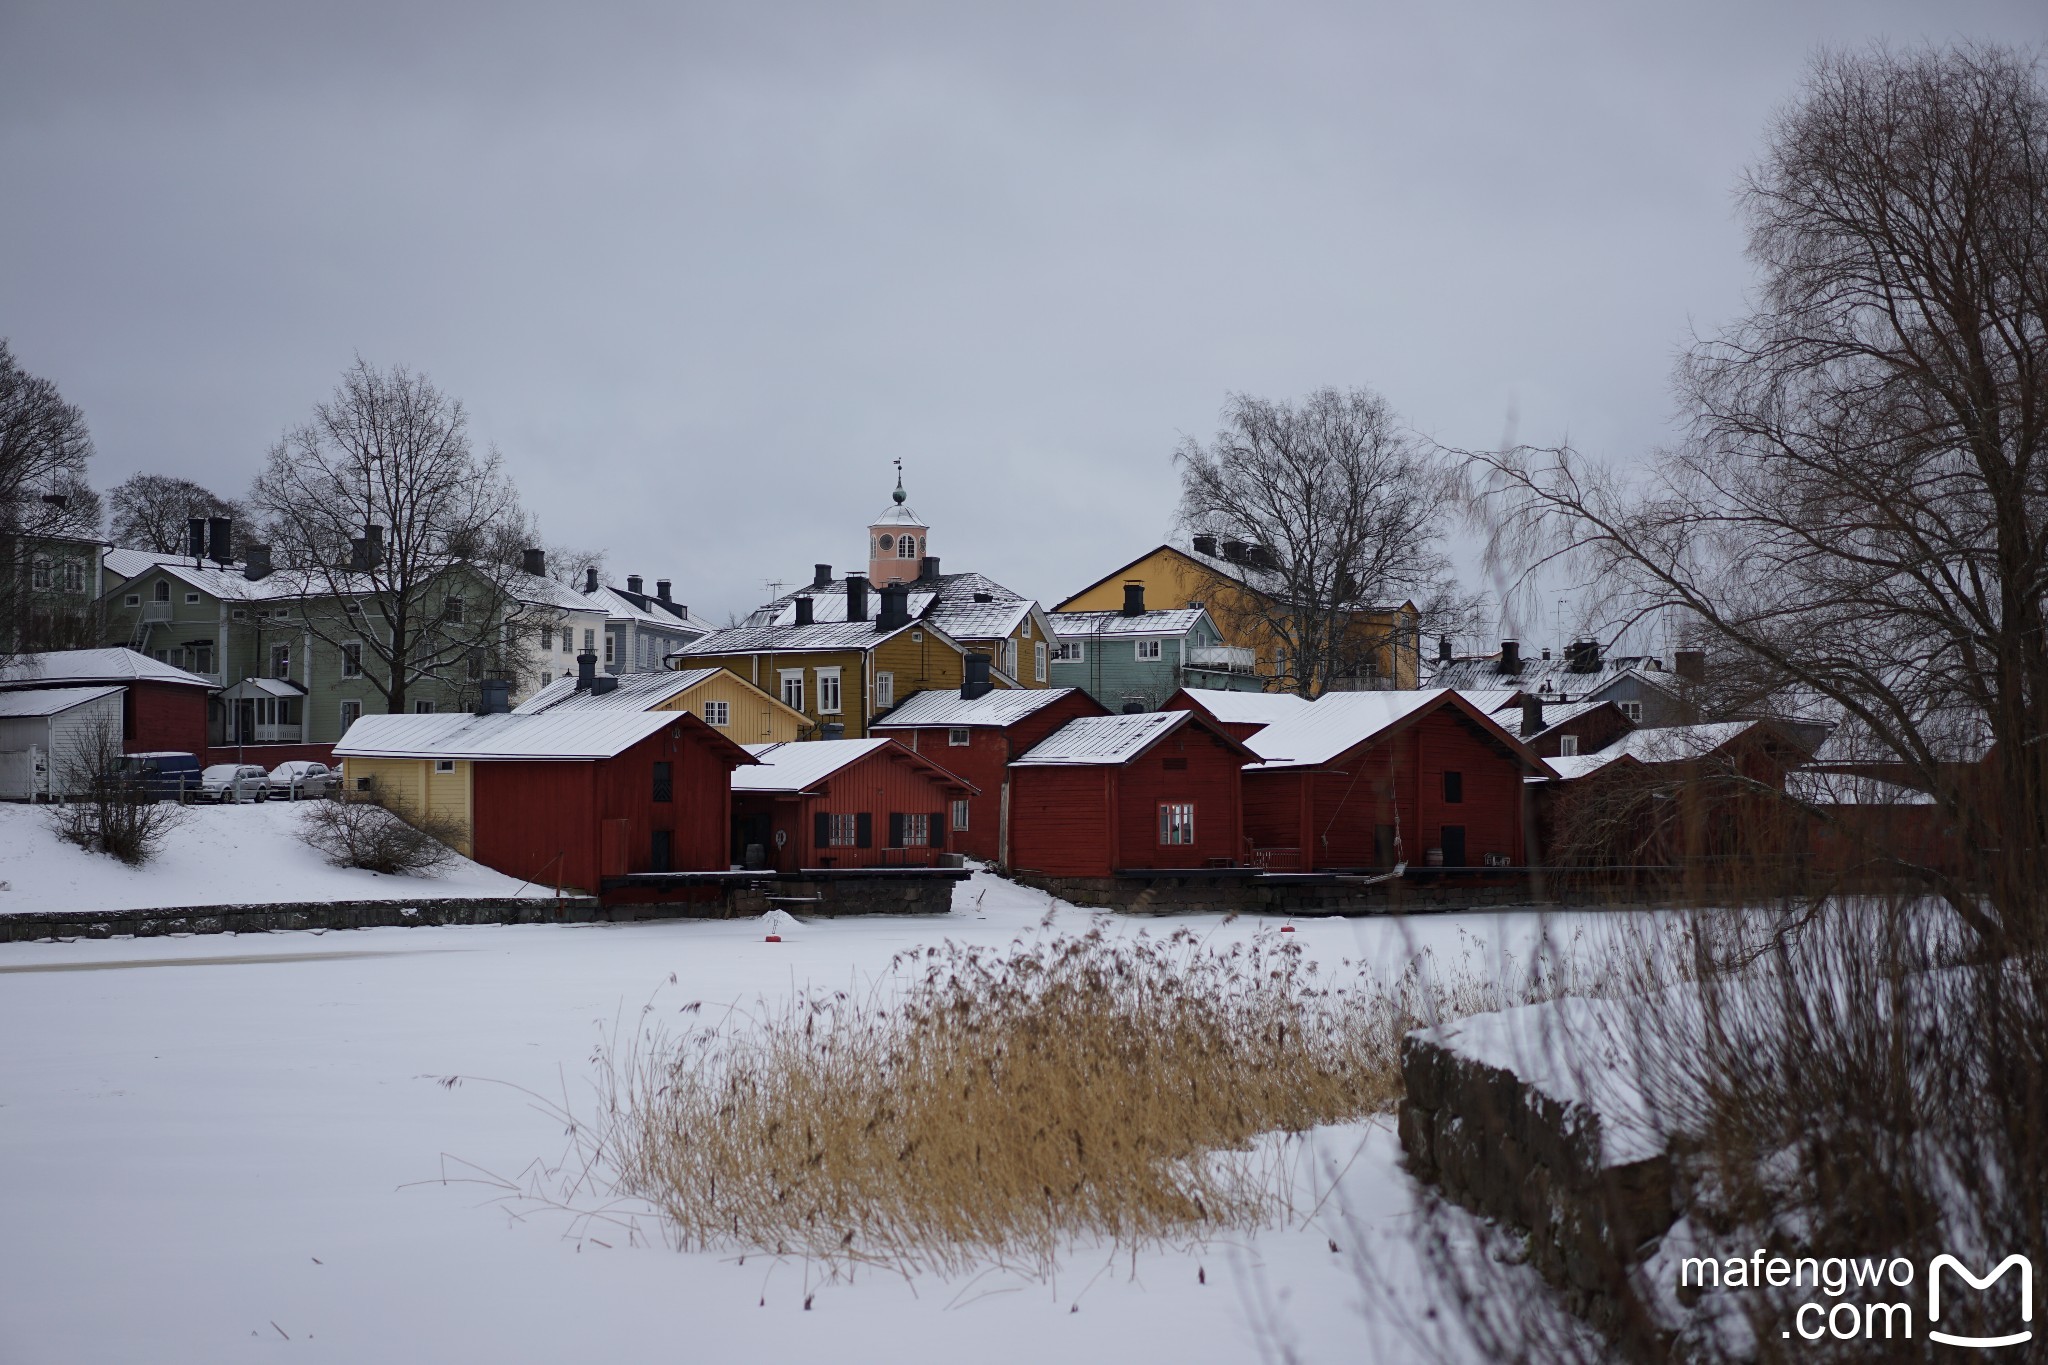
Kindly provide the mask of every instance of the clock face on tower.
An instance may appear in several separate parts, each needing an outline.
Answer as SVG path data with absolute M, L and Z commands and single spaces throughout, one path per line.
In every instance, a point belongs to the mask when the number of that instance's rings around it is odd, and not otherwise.
M 883 533 L 879 539 L 879 548 L 885 552 L 891 549 L 893 545 L 893 538 L 889 533 Z

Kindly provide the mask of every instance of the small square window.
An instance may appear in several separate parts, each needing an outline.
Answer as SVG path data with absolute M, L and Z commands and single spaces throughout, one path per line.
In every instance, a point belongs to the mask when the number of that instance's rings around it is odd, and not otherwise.
M 922 642 L 924 638 L 922 630 L 912 630 L 911 637 L 914 642 Z
M 966 727 L 950 727 L 948 733 L 948 745 L 954 747 L 970 746 L 971 741 L 970 730 Z
M 1135 656 L 1139 661 L 1162 659 L 1162 641 L 1156 640 L 1141 640 L 1136 642 L 1135 649 Z
M 1640 701 L 1623 701 L 1618 703 L 1620 709 L 1628 720 L 1634 723 L 1640 723 L 1642 718 L 1642 710 Z
M 436 760 L 434 770 L 436 774 L 452 774 L 455 770 L 455 760 Z
M 414 714 L 435 714 L 435 704 L 432 700 L 414 701 L 413 708 Z
M 708 725 L 723 727 L 730 725 L 729 701 L 711 700 L 703 704 L 703 718 Z
M 124 605 L 130 607 L 136 607 L 140 605 L 141 599 L 139 594 L 129 594 L 124 597 Z
M 189 591 L 184 594 L 184 603 L 190 605 L 197 605 L 200 601 L 200 594 L 195 591 Z
M 1560 756 L 1567 757 L 1579 755 L 1579 736 L 1566 734 L 1560 737 Z

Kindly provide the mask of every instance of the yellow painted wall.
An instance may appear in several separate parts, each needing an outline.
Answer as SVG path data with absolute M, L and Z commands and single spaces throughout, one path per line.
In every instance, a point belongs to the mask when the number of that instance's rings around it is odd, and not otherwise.
M 729 707 L 730 723 L 720 731 L 737 743 L 747 744 L 795 741 L 810 718 L 786 706 L 766 691 L 755 687 L 730 671 L 729 667 L 657 706 L 653 709 L 686 711 L 703 719 L 705 701 L 725 701 Z M 705 666 L 692 662 L 691 668 Z
M 462 832 L 455 848 L 466 857 L 472 849 L 473 809 L 472 765 L 466 760 L 453 760 L 453 773 L 435 773 L 433 760 L 349 757 L 342 760 L 344 792 L 354 794 L 358 778 L 373 778 L 374 792 L 381 804 L 398 809 L 424 810 L 452 821 Z
M 803 738 L 816 738 L 823 723 L 843 723 L 847 739 L 867 737 L 867 723 L 879 710 L 869 694 L 870 654 L 874 673 L 893 673 L 893 705 L 919 690 L 950 688 L 957 690 L 964 679 L 964 652 L 931 627 L 915 626 L 891 636 L 868 651 L 857 650 L 688 656 L 682 661 L 686 667 L 723 667 L 780 702 L 780 670 L 801 668 L 805 673 Z M 817 669 L 840 668 L 842 711 L 822 714 L 818 709 Z

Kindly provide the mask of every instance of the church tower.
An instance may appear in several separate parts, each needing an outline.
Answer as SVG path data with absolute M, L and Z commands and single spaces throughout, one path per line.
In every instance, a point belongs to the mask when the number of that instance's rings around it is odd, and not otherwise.
M 906 504 L 906 494 L 902 481 L 901 462 L 899 458 L 896 463 L 898 477 L 892 505 L 876 517 L 869 527 L 870 555 L 868 574 L 870 583 L 876 587 L 913 580 L 918 577 L 921 560 L 930 553 L 927 536 L 928 528 Z

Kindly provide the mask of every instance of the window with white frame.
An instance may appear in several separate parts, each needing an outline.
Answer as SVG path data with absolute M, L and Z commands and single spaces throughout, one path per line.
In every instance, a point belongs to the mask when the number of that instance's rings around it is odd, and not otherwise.
M 821 714 L 839 714 L 842 710 L 841 683 L 841 669 L 837 667 L 816 669 L 818 709 Z
M 1633 723 L 1640 723 L 1642 716 L 1642 710 L 1640 701 L 1620 701 L 1618 705 L 1623 714 Z
M 800 711 L 804 709 L 804 669 L 779 669 L 781 699 L 785 705 Z
M 160 579 L 153 586 L 153 600 L 162 603 L 168 603 L 171 599 L 171 588 L 168 580 Z M 43 561 L 43 571 L 47 574 L 47 564 Z M 38 584 L 47 588 L 47 581 Z
M 948 733 L 948 745 L 954 747 L 960 747 L 969 746 L 971 742 L 970 730 L 966 727 L 950 727 Z
M 188 605 L 198 605 L 201 599 L 201 595 L 195 591 L 189 591 L 184 594 L 184 602 Z
M 1195 807 L 1193 803 L 1162 803 L 1159 807 L 1159 844 L 1164 845 L 1191 845 L 1195 842 L 1194 831 Z
M 1567 757 L 1579 755 L 1579 736 L 1567 734 L 1560 737 L 1560 756 Z
M 906 813 L 899 817 L 902 836 L 899 846 L 908 848 L 929 846 L 930 840 L 930 815 L 922 813 Z
M 84 588 L 84 579 L 83 564 L 74 560 L 66 560 L 63 564 L 62 577 L 64 590 L 68 592 L 82 592 Z M 187 593 L 187 602 L 197 602 L 198 593 Z
M 1032 625 L 1028 613 L 1022 623 L 1021 631 L 1023 638 L 1028 639 L 1032 638 Z
M 418 700 L 413 703 L 413 714 L 434 714 L 436 709 L 433 700 Z
M 445 598 L 443 614 L 444 619 L 451 623 L 463 623 L 465 615 L 465 606 L 464 599 L 459 596 L 451 595 Z
M 344 700 L 339 703 L 339 716 L 341 732 L 345 735 L 355 722 L 360 719 L 362 712 L 362 702 L 355 700 Z
M 917 541 L 914 536 L 906 534 L 900 537 L 898 542 L 897 553 L 899 559 L 908 560 L 917 558 Z
M 1156 639 L 1135 641 L 1135 657 L 1141 661 L 1155 661 L 1162 659 L 1162 641 Z
M 1085 645 L 1079 641 L 1061 641 L 1056 645 L 1054 655 L 1055 661 L 1068 662 L 1081 662 L 1085 656 Z
M 1034 654 L 1035 680 L 1042 683 L 1048 680 L 1048 651 L 1045 642 L 1041 640 L 1034 643 Z
M 607 631 L 605 637 L 604 662 L 608 666 L 616 661 L 618 635 L 614 632 Z
M 540 683 L 543 688 L 551 683 L 553 679 L 551 671 L 543 670 L 540 675 Z
M 1006 638 L 1002 644 L 1000 665 L 1004 672 L 1012 677 L 1018 676 L 1018 641 L 1013 638 Z
M 436 760 L 434 770 L 436 774 L 453 774 L 455 770 L 455 760 Z
M 291 671 L 291 647 L 287 644 L 277 644 L 272 646 L 270 651 L 271 677 L 278 679 L 289 679 Z
M 858 839 L 858 814 L 848 813 L 844 814 L 834 813 L 829 816 L 828 833 L 828 845 L 834 847 L 855 847 Z
M 708 700 L 703 705 L 703 718 L 708 725 L 719 727 L 727 727 L 730 723 L 729 702 L 721 700 Z
M 894 706 L 893 691 L 894 683 L 893 672 L 877 672 L 875 685 L 876 695 L 875 706 L 883 711 Z
M 136 607 L 140 605 L 141 599 L 139 594 L 127 594 L 124 598 L 124 606 L 131 607 Z
M 587 627 L 583 632 L 583 652 L 595 653 L 595 630 Z
M 543 624 L 539 628 L 539 648 L 544 651 L 552 651 L 554 647 L 554 629 L 552 625 Z
M 969 829 L 970 803 L 967 799 L 953 799 L 951 803 L 951 828 L 956 831 L 964 831 Z
M 342 676 L 347 678 L 360 677 L 362 673 L 361 661 L 362 647 L 360 643 L 344 643 L 341 648 L 342 666 Z
M 40 557 L 34 560 L 32 568 L 32 584 L 36 590 L 49 590 L 52 586 L 53 565 L 49 559 Z

